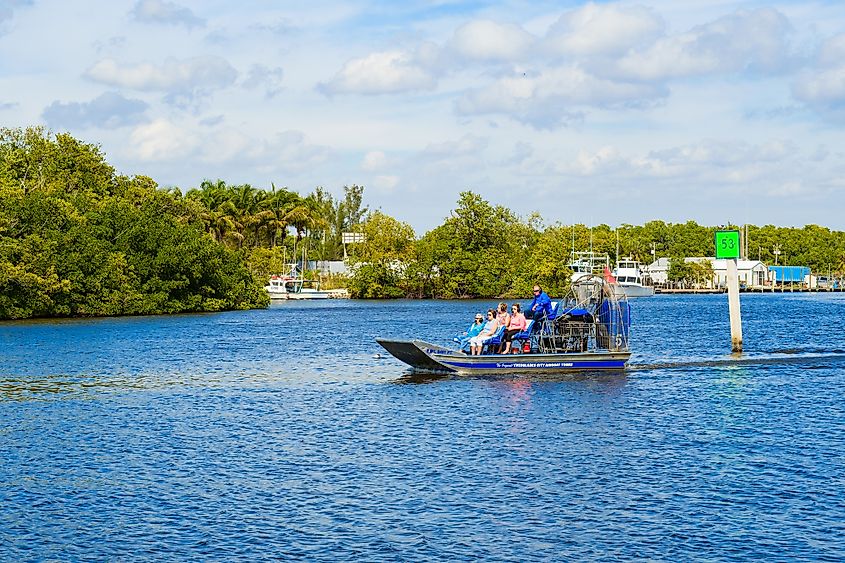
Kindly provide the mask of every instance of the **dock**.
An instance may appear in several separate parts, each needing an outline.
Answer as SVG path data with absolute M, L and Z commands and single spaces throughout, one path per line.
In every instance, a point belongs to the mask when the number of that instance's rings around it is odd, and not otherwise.
M 843 287 L 835 288 L 819 288 L 791 287 L 787 286 L 785 287 L 778 287 L 774 289 L 770 287 L 752 287 L 740 288 L 740 293 L 840 293 L 845 291 Z M 665 288 L 655 287 L 655 294 L 717 294 L 726 293 L 726 289 L 722 288 Z

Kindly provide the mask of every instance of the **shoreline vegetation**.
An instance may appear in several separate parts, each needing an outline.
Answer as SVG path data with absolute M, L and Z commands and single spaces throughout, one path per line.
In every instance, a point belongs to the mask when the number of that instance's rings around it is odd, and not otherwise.
M 441 224 L 418 238 L 411 226 L 378 210 L 370 211 L 363 204 L 363 186 L 345 186 L 343 197 L 336 199 L 320 186 L 306 196 L 272 184 L 268 190 L 207 180 L 183 193 L 179 188 L 161 188 L 149 176 L 121 176 L 107 163 L 100 148 L 65 134 L 53 134 L 36 127 L 24 129 L 0 129 L 0 319 L 136 315 L 216 311 L 266 307 L 270 301 L 263 287 L 270 275 L 286 271 L 285 263 L 306 257 L 310 260 L 341 260 L 348 251 L 349 275 L 323 280 L 333 286 L 346 285 L 352 298 L 523 298 L 537 282 L 553 295 L 563 292 L 571 274 L 567 266 L 571 248 L 607 253 L 612 259 L 627 256 L 648 263 L 654 257 L 712 256 L 714 227 L 701 226 L 692 221 L 675 224 L 653 220 L 641 226 L 545 225 L 537 212 L 523 219 L 503 206 L 493 205 L 471 190 L 460 193 L 456 207 Z M 748 258 L 778 263 L 808 266 L 820 273 L 845 273 L 845 233 L 812 224 L 802 227 L 748 226 Z M 673 259 L 670 280 L 691 280 L 707 274 Z M 343 232 L 363 233 L 365 242 L 343 246 Z

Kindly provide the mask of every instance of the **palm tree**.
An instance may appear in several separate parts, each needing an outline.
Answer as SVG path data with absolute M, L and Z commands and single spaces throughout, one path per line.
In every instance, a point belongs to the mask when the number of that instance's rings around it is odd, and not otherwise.
M 182 191 L 179 187 L 175 186 L 171 186 L 169 187 L 159 188 L 160 191 L 170 195 L 177 199 L 181 199 L 185 196 Z
M 284 243 L 287 232 L 289 226 L 302 220 L 304 213 L 302 201 L 299 195 L 285 188 L 277 190 L 275 184 L 271 184 L 271 191 L 261 205 L 264 211 L 261 217 L 262 225 L 269 240 L 269 244 L 271 248 Z
M 226 185 L 224 181 L 219 179 L 216 181 L 204 180 L 198 188 L 189 190 L 185 197 L 193 199 L 201 203 L 206 210 L 199 216 L 205 225 L 206 230 L 214 240 L 221 243 L 227 240 L 234 241 L 239 248 L 244 238 L 242 234 L 243 226 L 241 222 L 241 214 L 232 200 L 233 189 Z

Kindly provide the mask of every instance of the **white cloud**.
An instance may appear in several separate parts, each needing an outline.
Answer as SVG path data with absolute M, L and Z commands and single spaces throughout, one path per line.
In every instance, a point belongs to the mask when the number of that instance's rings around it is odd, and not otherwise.
M 387 159 L 385 153 L 381 151 L 370 151 L 365 156 L 361 165 L 362 170 L 369 171 L 374 171 L 382 169 L 387 165 Z
M 72 2 L 0 1 L 0 115 L 7 127 L 41 124 L 65 128 L 100 146 L 121 172 L 147 174 L 162 184 L 189 186 L 205 177 L 269 187 L 271 181 L 305 193 L 319 184 L 336 191 L 352 182 L 367 185 L 371 205 L 412 224 L 421 232 L 440 223 L 454 206 L 458 190 L 471 189 L 524 215 L 538 205 L 524 193 L 546 193 L 555 200 L 580 190 L 626 203 L 599 207 L 596 222 L 636 222 L 644 218 L 724 220 L 724 209 L 710 189 L 748 194 L 748 221 L 820 222 L 843 228 L 840 200 L 845 192 L 841 124 L 845 122 L 845 11 L 833 3 L 736 1 L 648 2 L 633 0 L 551 3 L 374 3 L 370 0 L 328 6 L 320 3 L 265 3 L 250 5 L 173 0 L 97 4 L 96 18 Z M 564 208 L 542 208 L 547 221 L 570 221 L 577 212 Z M 190 17 L 179 23 L 182 6 L 208 22 L 199 34 Z M 173 100 L 185 100 L 193 111 L 176 111 Z M 112 91 L 114 105 L 98 96 Z M 767 198 L 774 191 L 787 199 Z M 213 42 L 210 32 L 226 40 Z
M 157 119 L 150 123 L 139 126 L 130 134 L 131 150 L 131 155 L 142 161 L 171 161 L 184 158 L 193 153 L 200 143 L 200 139 L 191 131 L 179 127 L 171 122 L 164 119 Z
M 280 170 L 300 172 L 324 163 L 331 157 L 331 151 L 326 147 L 312 144 L 308 142 L 305 135 L 300 131 L 284 131 L 262 145 L 261 150 L 252 153 L 253 158 L 270 162 Z
M 160 0 L 139 0 L 135 5 L 131 13 L 135 20 L 144 23 L 182 25 L 189 28 L 194 27 L 204 27 L 205 21 L 197 16 L 188 8 L 183 7 L 171 2 Z
M 791 27 L 786 17 L 775 9 L 765 8 L 752 11 L 741 10 L 690 30 L 685 33 L 661 38 L 647 48 L 629 53 L 623 57 L 609 70 L 621 76 L 641 80 L 649 81 L 680 77 L 749 70 L 760 71 L 776 71 L 788 65 L 790 58 L 788 39 Z
M 48 125 L 53 128 L 66 128 L 73 129 L 77 128 L 98 127 L 111 129 L 129 125 L 133 125 L 145 120 L 145 113 L 149 107 L 144 101 L 136 99 L 128 99 L 116 92 L 107 92 L 88 102 L 72 102 L 66 103 L 55 101 L 43 111 L 42 116 Z
M 254 141 L 238 129 L 230 127 L 218 127 L 203 136 L 198 152 L 197 158 L 207 163 L 228 163 L 239 159 L 246 153 L 250 152 L 254 146 Z
M 383 192 L 392 192 L 396 187 L 399 183 L 400 179 L 398 176 L 390 175 L 377 175 L 374 180 L 374 187 L 379 190 Z
M 664 27 L 662 20 L 652 10 L 640 6 L 628 7 L 610 4 L 604 5 L 589 3 L 583 7 L 563 14 L 550 28 L 544 42 L 545 47 L 551 52 L 566 55 L 615 55 L 624 53 L 631 48 L 643 45 L 661 35 Z
M 496 62 L 517 60 L 523 57 L 536 39 L 517 24 L 502 24 L 487 20 L 476 20 L 459 27 L 455 32 L 447 47 L 458 56 L 469 61 Z
M 221 114 L 217 114 L 200 119 L 198 123 L 200 126 L 207 127 L 213 127 L 219 125 L 225 121 L 225 116 Z
M 628 164 L 624 161 L 616 148 L 611 146 L 605 146 L 592 153 L 582 149 L 576 157 L 569 167 L 569 172 L 581 175 L 592 175 L 600 172 L 607 173 L 615 169 L 619 169 Z
M 793 89 L 796 98 L 811 105 L 823 108 L 837 108 L 845 105 L 845 64 L 842 66 L 804 74 L 800 79 L 795 82 Z
M 412 168 L 414 172 L 404 171 L 404 177 L 425 178 L 434 178 L 441 177 L 441 182 L 445 182 L 445 186 L 452 186 L 456 188 L 456 177 L 464 178 L 468 175 L 474 175 L 480 170 L 484 169 L 486 159 L 485 155 L 490 143 L 489 138 L 468 133 L 457 139 L 430 143 L 420 152 L 407 158 L 407 165 Z
M 817 59 L 818 65 L 824 67 L 833 67 L 842 65 L 845 60 L 845 33 L 839 33 L 827 39 L 820 45 Z
M 532 156 L 535 151 L 534 147 L 529 143 L 523 141 L 519 141 L 514 144 L 513 149 L 511 154 L 504 162 L 505 165 L 520 165 Z
M 313 169 L 324 164 L 331 158 L 332 152 L 329 148 L 310 143 L 302 132 L 293 130 L 283 131 L 264 138 L 247 135 L 237 129 L 229 127 L 219 127 L 203 135 L 202 143 L 197 152 L 197 158 L 206 163 L 212 168 L 216 166 L 223 170 L 248 168 L 271 174 L 282 172 L 296 174 Z
M 739 184 L 755 181 L 764 175 L 785 166 L 787 170 L 792 166 L 789 162 L 796 158 L 798 149 L 790 141 L 772 141 L 760 144 L 751 144 L 742 142 L 710 140 L 663 149 L 646 151 L 636 154 L 625 154 L 617 146 L 607 145 L 593 151 L 581 149 L 573 159 L 564 161 L 557 166 L 558 172 L 579 176 L 593 176 L 663 178 L 694 178 L 722 183 Z
M 791 181 L 780 182 L 774 185 L 766 191 L 766 195 L 777 198 L 792 198 L 796 196 L 801 196 L 806 195 L 811 191 L 799 180 L 789 180 Z
M 799 74 L 798 78 L 793 82 L 792 89 L 795 98 L 818 110 L 825 112 L 831 111 L 841 113 L 845 110 L 845 32 L 829 38 L 820 45 L 814 68 L 806 70 Z
M 201 56 L 182 60 L 170 58 L 158 66 L 148 63 L 122 66 L 114 60 L 109 58 L 99 61 L 86 71 L 85 76 L 94 81 L 114 86 L 145 91 L 159 91 L 181 93 L 202 92 L 221 89 L 233 84 L 237 76 L 237 72 L 225 59 L 215 56 Z
M 581 119 L 582 115 L 580 108 L 590 106 L 602 107 L 625 106 L 635 106 L 652 103 L 669 94 L 662 86 L 636 82 L 615 81 L 597 77 L 576 66 L 563 66 L 530 76 L 526 73 L 501 78 L 488 86 L 468 91 L 457 101 L 456 108 L 459 113 L 468 115 L 477 114 L 504 114 L 539 129 L 552 128 Z
M 417 52 L 397 50 L 376 52 L 363 57 L 350 60 L 343 67 L 329 82 L 320 85 L 320 89 L 327 94 L 386 94 L 435 89 L 437 82 L 435 76 L 427 66 L 436 55 L 433 46 L 425 45 Z
M 197 132 L 196 123 L 190 120 L 176 123 L 162 118 L 134 129 L 130 135 L 129 156 L 133 159 L 149 163 L 172 163 L 178 161 L 191 161 L 203 163 L 204 168 L 226 175 L 232 173 L 225 170 L 248 168 L 260 170 L 265 173 L 287 172 L 296 173 L 311 169 L 324 163 L 331 157 L 331 149 L 310 143 L 301 131 L 288 130 L 263 138 L 252 136 L 234 127 L 212 125 L 202 132 Z
M 284 75 L 283 69 L 279 67 L 270 68 L 260 64 L 255 64 L 251 66 L 242 86 L 247 89 L 255 89 L 263 87 L 267 98 L 273 98 L 282 91 L 282 79 Z
M 32 0 L 2 0 L 0 3 L 0 23 L 1 23 L 12 18 L 16 9 L 25 6 L 30 6 L 33 4 Z
M 474 155 L 483 151 L 489 145 L 489 139 L 470 134 L 466 134 L 459 139 L 454 141 L 447 141 L 439 143 L 431 143 L 424 149 L 423 154 L 427 157 L 435 159 L 448 158 L 458 156 Z

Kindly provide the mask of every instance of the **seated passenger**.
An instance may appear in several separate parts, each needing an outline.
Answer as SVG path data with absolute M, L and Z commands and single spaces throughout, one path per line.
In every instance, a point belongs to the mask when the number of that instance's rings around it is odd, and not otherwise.
M 504 326 L 506 331 L 508 331 L 511 320 L 511 315 L 507 312 L 508 308 L 506 303 L 502 302 L 498 305 L 495 316 L 499 327 Z M 504 341 L 499 346 L 497 350 L 498 353 L 503 353 L 505 346 Z
M 541 288 L 540 286 L 535 284 L 533 290 L 534 298 L 530 307 L 526 314 L 526 318 L 539 319 L 545 316 L 550 316 L 552 313 L 551 299 Z
M 466 346 L 470 339 L 478 335 L 483 330 L 484 326 L 483 322 L 484 318 L 481 313 L 477 313 L 474 321 L 463 334 L 460 340 L 460 346 L 462 350 Z
M 508 312 L 508 305 L 504 302 L 500 302 L 497 308 L 496 318 L 500 326 L 503 325 L 507 327 L 510 321 L 510 316 Z
M 510 323 L 504 334 L 504 340 L 505 346 L 503 354 L 507 354 L 511 352 L 513 336 L 526 329 L 527 321 L 524 314 L 521 311 L 521 307 L 519 303 L 512 304 L 512 313 L 510 316 Z M 519 347 L 518 346 L 512 349 L 514 354 L 519 352 Z
M 488 309 L 487 314 L 487 320 L 481 332 L 476 336 L 472 337 L 470 340 L 471 355 L 480 355 L 483 347 L 483 342 L 495 334 L 499 326 L 497 321 L 494 316 L 494 312 L 492 309 Z

